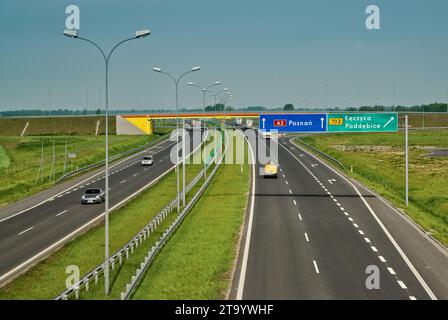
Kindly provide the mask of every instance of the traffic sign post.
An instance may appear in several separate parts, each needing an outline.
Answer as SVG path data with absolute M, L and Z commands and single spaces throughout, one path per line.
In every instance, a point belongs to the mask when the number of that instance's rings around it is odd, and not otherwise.
M 398 113 L 342 113 L 332 114 L 334 113 L 328 115 L 328 132 L 398 132 Z
M 259 122 L 260 130 L 268 132 L 272 130 L 277 130 L 280 132 L 325 132 L 326 130 L 327 114 L 318 114 L 312 113 L 314 114 L 260 114 Z

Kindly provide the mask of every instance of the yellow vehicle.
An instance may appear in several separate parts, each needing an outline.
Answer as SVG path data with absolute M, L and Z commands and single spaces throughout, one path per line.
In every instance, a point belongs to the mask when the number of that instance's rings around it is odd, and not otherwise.
M 277 178 L 278 172 L 278 165 L 273 162 L 270 162 L 264 166 L 264 175 L 265 179 L 267 177 Z

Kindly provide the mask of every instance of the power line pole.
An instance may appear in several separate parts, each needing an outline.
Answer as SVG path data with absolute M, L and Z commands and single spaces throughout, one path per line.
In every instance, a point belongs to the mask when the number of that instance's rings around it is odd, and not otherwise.
M 329 84 L 325 83 L 325 108 L 328 109 L 328 85 Z
M 49 112 L 49 116 L 51 116 L 52 102 L 52 94 L 51 89 L 48 89 L 48 102 Z
M 405 199 L 406 207 L 408 207 L 408 186 L 409 178 L 408 174 L 409 168 L 408 161 L 409 157 L 408 152 L 408 115 L 405 115 Z
M 396 84 L 393 84 L 393 111 L 395 111 L 396 95 Z

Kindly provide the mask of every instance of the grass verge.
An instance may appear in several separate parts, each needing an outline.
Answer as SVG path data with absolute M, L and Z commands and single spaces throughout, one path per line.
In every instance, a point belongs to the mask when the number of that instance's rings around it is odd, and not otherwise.
M 230 279 L 230 274 L 236 254 L 236 246 L 247 203 L 249 184 L 249 165 L 230 165 L 226 164 L 221 166 L 217 174 L 203 195 L 155 260 L 145 276 L 133 298 L 142 299 L 223 299 L 228 288 Z
M 348 170 L 347 174 L 359 180 L 393 203 L 396 207 L 401 208 L 415 221 L 446 246 L 448 245 L 448 191 L 447 187 L 448 175 L 448 157 L 435 157 L 430 155 L 431 149 L 436 148 L 448 148 L 448 130 L 438 130 L 436 131 L 409 131 L 409 138 L 410 153 L 409 158 L 409 208 L 404 207 L 405 187 L 404 137 L 403 133 L 359 134 L 339 134 L 317 135 L 303 137 L 299 138 L 309 144 L 341 161 Z M 353 166 L 353 172 L 349 171 Z

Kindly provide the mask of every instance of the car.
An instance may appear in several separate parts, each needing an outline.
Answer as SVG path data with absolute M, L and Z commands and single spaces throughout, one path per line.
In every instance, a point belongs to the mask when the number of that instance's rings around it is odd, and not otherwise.
M 261 132 L 262 138 L 266 139 L 270 139 L 271 137 L 271 133 L 270 131 L 266 131 L 262 130 Z
M 270 177 L 273 178 L 277 178 L 278 172 L 278 165 L 272 161 L 264 166 L 264 177 L 266 178 Z
M 103 190 L 99 188 L 89 188 L 91 189 L 86 189 L 82 197 L 81 198 L 81 202 L 82 204 L 95 203 L 99 203 L 103 202 L 105 198 L 105 194 Z
M 149 156 L 144 156 L 144 157 L 141 162 L 141 165 L 144 166 L 152 166 L 153 164 L 153 158 L 150 154 Z

